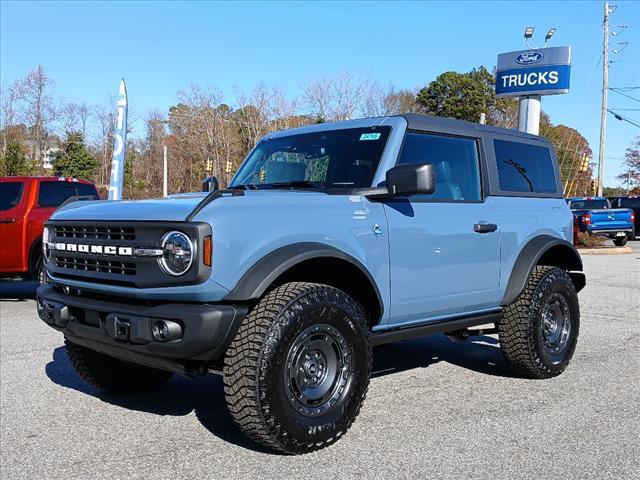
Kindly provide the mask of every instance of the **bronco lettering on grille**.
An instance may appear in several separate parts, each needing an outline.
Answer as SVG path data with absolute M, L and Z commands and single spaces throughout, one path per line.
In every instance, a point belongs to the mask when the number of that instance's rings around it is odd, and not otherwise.
M 90 245 L 58 242 L 56 243 L 51 243 L 49 248 L 60 251 L 75 252 L 109 255 L 129 256 L 133 256 L 133 251 L 132 247 L 114 246 Z

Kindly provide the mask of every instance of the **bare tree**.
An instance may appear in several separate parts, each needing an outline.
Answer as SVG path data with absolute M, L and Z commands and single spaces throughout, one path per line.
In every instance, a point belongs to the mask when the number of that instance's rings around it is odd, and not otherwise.
M 48 77 L 43 67 L 39 65 L 23 79 L 16 82 L 16 89 L 21 106 L 21 114 L 24 121 L 30 129 L 32 146 L 31 153 L 32 159 L 38 162 L 42 161 L 43 154 L 46 150 L 52 122 L 55 120 L 57 112 L 53 95 L 54 81 Z
M 365 73 L 355 73 L 351 71 L 346 71 L 332 77 L 322 76 L 312 78 L 302 84 L 303 96 L 303 102 L 311 114 L 319 121 L 336 121 L 352 119 L 360 115 L 365 115 L 369 107 L 369 99 L 373 92 L 378 88 L 371 74 Z
M 94 116 L 97 121 L 98 132 L 94 141 L 94 148 L 96 155 L 100 161 L 100 166 L 98 170 L 97 179 L 97 184 L 105 188 L 108 184 L 113 148 L 115 125 L 115 112 L 116 98 L 112 94 L 107 101 L 101 105 L 94 107 Z
M 64 103 L 59 107 L 60 117 L 60 122 L 62 127 L 63 133 L 67 134 L 73 132 L 79 131 L 79 105 L 72 102 Z
M 317 76 L 302 83 L 303 101 L 310 114 L 319 122 L 325 122 L 330 120 L 332 106 L 332 80 L 326 76 Z
M 413 113 L 420 112 L 420 107 L 416 101 L 416 96 L 417 92 L 406 89 L 397 90 L 395 86 L 391 86 L 384 88 L 379 85 L 375 84 L 370 89 L 364 104 L 364 116 L 370 117 L 373 116 L 383 116 L 400 114 L 405 113 Z
M 6 154 L 7 145 L 9 140 L 10 131 L 16 124 L 16 104 L 18 100 L 18 92 L 15 84 L 14 84 L 2 89 L 0 93 L 1 116 L 0 121 L 0 127 L 2 134 L 2 156 Z

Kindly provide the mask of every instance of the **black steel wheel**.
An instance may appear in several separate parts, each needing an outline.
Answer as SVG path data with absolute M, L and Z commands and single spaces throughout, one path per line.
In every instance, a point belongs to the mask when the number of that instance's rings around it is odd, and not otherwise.
M 244 320 L 226 354 L 224 370 L 225 395 L 228 407 L 235 422 L 248 437 L 270 448 L 292 454 L 310 452 L 327 446 L 339 439 L 348 429 L 357 416 L 366 395 L 371 367 L 371 355 L 366 318 L 361 308 L 344 292 L 326 285 L 296 282 L 283 285 L 270 292 L 258 303 Z
M 344 337 L 337 328 L 325 323 L 321 323 L 309 327 L 296 338 L 290 348 L 287 357 L 284 370 L 284 379 L 287 395 L 293 407 L 304 416 L 315 417 L 321 415 L 338 403 L 349 390 L 353 376 L 353 369 L 351 348 Z

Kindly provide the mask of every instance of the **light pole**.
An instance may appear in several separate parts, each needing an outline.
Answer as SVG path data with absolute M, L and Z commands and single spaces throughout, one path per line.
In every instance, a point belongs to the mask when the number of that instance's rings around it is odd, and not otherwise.
M 541 95 L 528 95 L 519 98 L 518 123 L 518 130 L 522 132 L 530 133 L 535 135 L 539 135 L 539 130 L 541 106 Z M 530 40 L 533 36 L 534 31 L 534 27 L 526 27 L 524 34 L 525 42 L 528 48 L 532 50 L 538 48 L 530 46 Z M 549 41 L 556 31 L 555 27 L 548 30 L 545 38 L 544 49 Z

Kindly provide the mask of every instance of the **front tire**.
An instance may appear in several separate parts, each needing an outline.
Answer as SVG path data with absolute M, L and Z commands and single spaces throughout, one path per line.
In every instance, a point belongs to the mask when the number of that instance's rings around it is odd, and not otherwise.
M 573 356 L 578 338 L 580 323 L 579 303 L 574 285 L 568 273 L 560 268 L 549 266 L 535 266 L 524 290 L 514 302 L 505 308 L 503 317 L 498 323 L 498 327 L 500 346 L 504 356 L 513 369 L 526 376 L 541 379 L 555 377 L 564 371 Z
M 371 352 L 365 315 L 359 306 L 344 292 L 326 285 L 296 282 L 282 285 L 269 293 L 258 303 L 244 320 L 226 354 L 224 370 L 225 397 L 231 414 L 238 427 L 251 439 L 270 448 L 287 453 L 297 454 L 321 449 L 334 442 L 347 431 L 357 416 L 366 395 L 371 368 Z
M 65 339 L 65 344 L 70 361 L 75 370 L 86 383 L 111 393 L 125 394 L 143 393 L 157 389 L 173 376 L 171 372 L 122 361 L 118 359 L 84 347 Z

